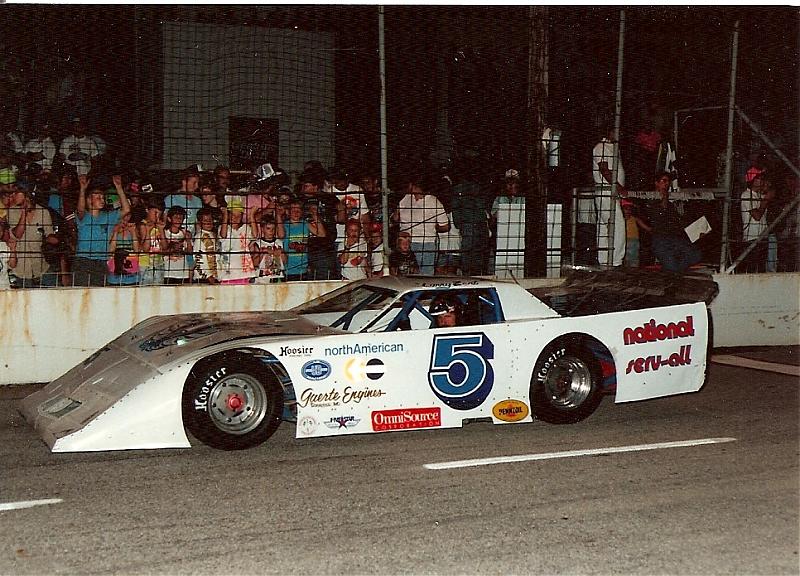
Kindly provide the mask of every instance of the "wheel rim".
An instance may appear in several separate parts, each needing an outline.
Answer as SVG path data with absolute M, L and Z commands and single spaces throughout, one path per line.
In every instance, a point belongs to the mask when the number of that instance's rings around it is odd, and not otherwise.
M 589 366 L 579 358 L 567 356 L 557 359 L 549 371 L 544 383 L 547 394 L 554 406 L 564 409 L 571 409 L 580 406 L 589 395 L 592 389 L 592 375 Z
M 226 433 L 238 435 L 243 435 L 257 428 L 264 419 L 269 410 L 269 402 L 265 389 L 258 379 L 249 375 L 240 373 L 231 375 L 219 381 L 209 393 L 208 412 L 212 421 L 217 428 Z

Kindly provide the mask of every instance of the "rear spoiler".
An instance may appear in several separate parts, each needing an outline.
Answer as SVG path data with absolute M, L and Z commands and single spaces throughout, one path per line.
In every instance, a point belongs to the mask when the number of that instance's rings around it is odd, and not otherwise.
M 561 271 L 566 273 L 566 279 L 562 288 L 580 291 L 589 289 L 600 290 L 612 290 L 620 294 L 657 296 L 673 304 L 681 304 L 699 302 L 710 304 L 719 292 L 719 287 L 709 274 L 699 273 L 680 274 L 637 268 L 616 267 L 612 269 L 589 267 L 567 267 Z

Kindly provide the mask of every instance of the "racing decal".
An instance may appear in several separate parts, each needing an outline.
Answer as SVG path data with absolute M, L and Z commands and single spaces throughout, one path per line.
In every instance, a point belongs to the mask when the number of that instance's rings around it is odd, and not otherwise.
M 404 343 L 368 343 L 360 344 L 345 344 L 333 347 L 324 347 L 324 356 L 342 356 L 365 355 L 370 355 L 384 353 L 404 352 Z
M 221 367 L 209 375 L 203 384 L 199 389 L 197 394 L 194 399 L 194 405 L 195 411 L 202 411 L 207 412 L 207 405 L 210 391 L 212 390 L 215 384 L 227 374 L 227 367 Z
M 646 343 L 693 336 L 695 335 L 693 324 L 693 316 L 688 315 L 685 320 L 663 324 L 656 324 L 654 318 L 640 327 L 632 328 L 625 328 L 623 332 L 624 344 L 626 345 Z
M 361 358 L 349 358 L 344 365 L 344 375 L 347 380 L 355 383 L 364 381 L 365 379 L 374 380 L 378 380 L 384 375 L 385 371 L 384 363 L 380 359 L 374 358 L 366 361 Z
M 302 375 L 308 380 L 316 381 L 325 379 L 330 375 L 332 370 L 330 364 L 323 360 L 311 360 L 304 364 L 301 369 Z
M 441 427 L 441 410 L 438 406 L 429 408 L 413 408 L 373 411 L 371 417 L 372 427 L 374 431 L 378 432 L 383 431 L 419 428 Z
M 451 334 L 434 336 L 428 380 L 434 394 L 444 403 L 454 409 L 461 410 L 469 410 L 481 405 L 487 398 L 493 386 L 494 374 L 490 360 L 494 358 L 494 345 L 484 333 L 469 333 L 467 334 Z
M 657 371 L 662 367 L 667 366 L 673 367 L 680 366 L 686 366 L 691 364 L 691 345 L 680 346 L 680 350 L 668 356 L 656 355 L 652 355 L 645 357 L 641 357 L 630 360 L 626 369 L 626 375 L 633 371 L 637 373 Z
M 420 286 L 427 288 L 446 288 L 464 286 L 472 286 L 480 284 L 475 280 L 455 280 L 453 281 L 431 282 L 422 282 Z
M 363 400 L 369 398 L 378 398 L 388 394 L 380 389 L 373 389 L 369 388 L 357 389 L 347 385 L 342 391 L 332 387 L 329 392 L 316 393 L 313 388 L 308 388 L 302 392 L 298 401 L 299 407 L 310 408 L 333 407 L 346 404 L 355 403 L 359 403 Z
M 544 382 L 549 371 L 555 362 L 565 354 L 566 350 L 565 348 L 560 348 L 552 352 L 545 360 L 541 367 L 536 374 L 536 378 L 538 382 Z
M 513 399 L 508 399 L 497 403 L 493 406 L 492 411 L 493 415 L 498 419 L 507 422 L 517 422 L 526 418 L 529 413 L 529 408 L 524 402 Z
M 282 357 L 291 356 L 308 356 L 312 354 L 314 349 L 312 346 L 299 346 L 295 347 L 287 346 L 281 346 L 278 355 Z
M 361 420 L 353 416 L 339 416 L 335 417 L 331 417 L 328 421 L 325 422 L 326 427 L 333 429 L 352 428 L 357 426 Z
M 313 417 L 309 416 L 304 416 L 297 422 L 297 428 L 301 435 L 307 436 L 313 434 L 316 430 L 318 425 L 316 421 Z

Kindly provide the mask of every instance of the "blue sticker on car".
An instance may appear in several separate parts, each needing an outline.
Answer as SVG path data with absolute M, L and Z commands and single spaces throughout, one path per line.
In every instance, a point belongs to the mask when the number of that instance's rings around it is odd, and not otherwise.
M 327 362 L 323 360 L 311 360 L 304 364 L 301 369 L 303 375 L 306 379 L 316 381 L 326 379 L 331 373 L 331 365 Z
M 444 403 L 454 409 L 461 410 L 470 410 L 479 406 L 486 400 L 493 386 L 494 374 L 490 360 L 494 358 L 494 346 L 490 339 L 483 333 L 439 335 L 434 336 L 430 367 L 428 375 L 429 383 L 434 394 Z

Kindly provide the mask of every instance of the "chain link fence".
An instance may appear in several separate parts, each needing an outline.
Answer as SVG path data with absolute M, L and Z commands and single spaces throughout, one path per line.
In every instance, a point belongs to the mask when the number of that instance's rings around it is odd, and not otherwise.
M 793 8 L 608 8 L 447 6 L 292 6 L 15 6 L 7 8 L 1 34 L 3 153 L 0 157 L 0 220 L 4 221 L 1 275 L 19 287 L 227 281 L 231 283 L 361 277 L 385 273 L 558 276 L 563 263 L 615 264 L 624 250 L 626 265 L 663 267 L 658 254 L 659 170 L 670 172 L 670 226 L 676 229 L 705 219 L 711 229 L 691 243 L 701 256 L 694 265 L 731 272 L 798 271 L 798 11 Z M 618 181 L 607 187 L 593 150 L 618 127 L 618 143 L 607 165 Z M 79 176 L 88 175 L 84 200 L 79 199 Z M 730 115 L 732 70 L 736 81 L 733 120 Z M 624 228 L 626 249 L 613 240 Z M 731 134 L 731 175 L 725 160 Z M 385 95 L 381 93 L 381 68 L 385 69 Z M 87 199 L 96 206 L 77 209 Z

